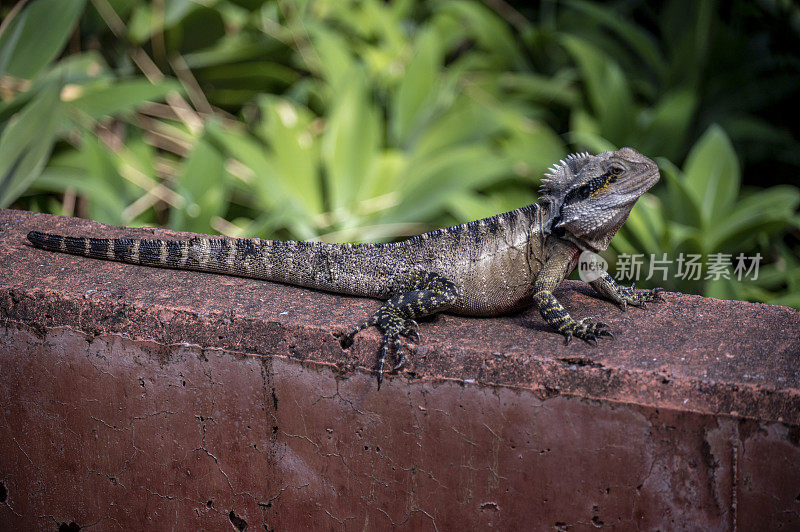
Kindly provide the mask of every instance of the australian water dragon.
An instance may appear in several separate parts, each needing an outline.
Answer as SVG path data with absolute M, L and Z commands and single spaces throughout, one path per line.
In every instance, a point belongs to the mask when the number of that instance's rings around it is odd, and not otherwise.
M 342 346 L 349 347 L 358 331 L 375 324 L 384 334 L 378 367 L 378 383 L 380 387 L 386 355 L 393 347 L 397 358 L 395 370 L 403 366 L 404 356 L 400 335 L 418 340 L 416 318 L 444 311 L 461 315 L 494 316 L 535 305 L 547 323 L 569 341 L 574 336 L 594 344 L 599 337 L 612 335 L 605 323 L 588 318 L 574 320 L 552 294 L 558 285 L 575 268 L 581 251 L 604 251 L 629 214 L 636 200 L 660 179 L 656 163 L 629 147 L 597 155 L 572 154 L 553 167 L 543 182 L 541 198 L 537 203 L 481 220 L 425 233 L 400 242 L 381 244 L 349 244 L 199 237 L 177 241 L 74 237 L 31 231 L 27 237 L 35 246 L 49 250 L 150 266 L 211 272 L 275 281 L 338 293 L 378 298 L 386 301 L 375 314 L 342 337 Z M 660 289 L 637 290 L 619 285 L 605 272 L 600 272 L 598 278 L 590 283 L 597 292 L 624 308 L 628 305 L 644 306 L 647 301 L 661 300 Z

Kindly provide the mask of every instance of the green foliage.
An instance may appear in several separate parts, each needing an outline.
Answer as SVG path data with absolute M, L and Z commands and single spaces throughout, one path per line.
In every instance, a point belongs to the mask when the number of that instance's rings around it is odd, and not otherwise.
M 41 171 L 51 151 L 54 141 L 55 128 L 59 114 L 58 87 L 53 85 L 46 88 L 32 98 L 19 112 L 12 115 L 2 125 L 2 135 L 0 135 L 0 173 L 3 177 L 0 183 L 0 205 L 7 205 L 27 188 Z
M 3 23 L 0 50 L 0 205 L 79 215 L 118 225 L 157 224 L 194 232 L 220 232 L 234 236 L 360 241 L 393 239 L 444 225 L 488 216 L 536 201 L 535 190 L 545 169 L 571 151 L 602 151 L 628 145 L 660 160 L 663 182 L 639 203 L 612 246 L 612 254 L 743 254 L 764 256 L 758 282 L 670 279 L 667 288 L 800 306 L 796 260 L 799 190 L 774 178 L 765 189 L 751 170 L 779 161 L 784 175 L 796 176 L 798 142 L 776 109 L 799 88 L 798 63 L 789 46 L 763 48 L 782 16 L 779 2 L 755 8 L 740 0 L 729 5 L 671 0 L 658 8 L 576 0 L 548 3 L 531 12 L 494 11 L 479 1 L 241 0 L 147 2 L 143 0 L 35 1 Z
M 26 7 L 12 22 L 0 38 L 0 75 L 7 74 L 20 78 L 30 79 L 35 77 L 59 55 L 84 9 L 85 0 L 77 0 L 65 2 L 61 0 L 39 0 Z

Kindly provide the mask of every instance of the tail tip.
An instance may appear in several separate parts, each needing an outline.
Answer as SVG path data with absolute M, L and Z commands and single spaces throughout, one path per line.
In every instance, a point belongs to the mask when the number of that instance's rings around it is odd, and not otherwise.
M 42 232 L 34 230 L 35 231 L 31 231 L 27 234 L 27 238 L 31 243 L 35 244 L 39 243 L 43 240 L 44 234 Z

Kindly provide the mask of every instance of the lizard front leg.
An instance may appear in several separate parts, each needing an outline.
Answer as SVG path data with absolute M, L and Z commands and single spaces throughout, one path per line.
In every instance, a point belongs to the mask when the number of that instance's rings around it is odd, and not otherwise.
M 634 286 L 628 287 L 618 284 L 611 275 L 603 270 L 599 278 L 589 283 L 598 293 L 620 306 L 621 310 L 626 310 L 628 305 L 645 308 L 647 303 L 653 301 L 664 301 L 662 294 L 663 288 L 657 288 L 649 290 L 635 290 Z
M 533 301 L 544 319 L 550 326 L 565 337 L 565 342 L 569 343 L 573 336 L 595 344 L 598 337 L 607 336 L 613 336 L 605 323 L 589 318 L 574 320 L 552 293 L 572 269 L 574 256 L 573 250 L 567 246 L 556 246 L 550 253 L 534 283 L 534 290 Z
M 383 332 L 384 338 L 378 361 L 378 389 L 382 381 L 384 365 L 390 347 L 394 347 L 397 360 L 393 370 L 399 369 L 404 364 L 405 356 L 402 348 L 401 335 L 419 340 L 415 318 L 426 316 L 445 310 L 457 299 L 457 289 L 453 283 L 441 275 L 432 272 L 416 270 L 396 284 L 392 291 L 395 295 L 385 302 L 375 314 L 343 337 L 340 343 L 346 348 L 352 345 L 354 336 L 363 329 L 375 325 Z

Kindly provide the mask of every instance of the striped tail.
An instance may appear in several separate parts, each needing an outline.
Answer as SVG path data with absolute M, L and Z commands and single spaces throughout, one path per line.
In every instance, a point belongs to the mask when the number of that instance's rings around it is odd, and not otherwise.
M 274 281 L 339 293 L 384 298 L 390 293 L 394 264 L 401 264 L 401 258 L 387 257 L 387 247 L 389 252 L 396 248 L 370 244 L 332 244 L 316 242 L 194 237 L 188 240 L 135 239 L 123 238 L 118 239 L 75 237 L 32 231 L 26 236 L 34 246 L 47 250 L 95 258 L 163 268 L 208 272 Z
M 186 241 L 153 239 L 149 240 L 122 238 L 115 239 L 101 238 L 73 237 L 36 231 L 31 231 L 26 237 L 35 246 L 43 249 L 101 259 L 158 267 L 216 272 L 237 275 L 263 277 L 237 263 L 243 254 L 255 255 L 257 246 L 253 241 L 241 239 L 237 240 L 218 238 L 194 238 Z

